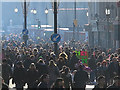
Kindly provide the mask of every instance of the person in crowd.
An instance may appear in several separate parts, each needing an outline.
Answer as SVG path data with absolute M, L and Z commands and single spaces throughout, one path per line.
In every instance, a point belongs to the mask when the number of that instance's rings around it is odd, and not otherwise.
M 5 83 L 3 78 L 0 76 L 0 82 L 2 82 L 2 85 L 0 85 L 1 86 L 3 87 L 0 87 L 1 90 L 9 90 L 9 86 Z
M 20 61 L 21 62 L 17 62 L 16 68 L 14 70 L 13 75 L 13 79 L 12 83 L 15 83 L 16 84 L 16 88 L 17 90 L 22 89 L 23 89 L 24 84 L 25 86 L 26 76 L 26 71 L 24 67 L 22 62 Z
M 64 65 L 60 71 L 59 69 L 60 76 L 62 76 L 60 75 L 66 71 L 64 70 L 68 67 Z
M 106 77 L 106 81 L 109 81 L 108 80 L 108 74 L 109 76 L 108 71 L 108 65 L 106 60 L 103 60 L 103 61 L 101 65 L 101 71 L 102 69 L 101 74 L 102 75 Z M 106 83 L 107 83 L 108 82 L 106 82 Z
M 37 87 L 38 89 L 42 89 L 49 90 L 48 85 L 49 79 L 49 75 L 47 74 L 45 74 L 40 77 L 40 81 Z
M 113 84 L 109 86 L 108 86 L 107 90 L 114 90 L 112 89 L 116 90 L 120 90 L 120 77 L 119 76 L 115 76 L 113 82 Z
M 72 85 L 72 77 L 70 72 L 70 68 L 69 70 L 68 66 L 62 74 L 61 77 L 62 77 L 64 81 L 64 85 L 66 89 L 70 89 L 70 88 Z
M 38 69 L 39 77 L 44 74 L 48 74 L 48 68 L 44 61 L 41 59 L 40 58 L 36 65 L 37 71 Z
M 105 77 L 103 76 L 99 76 L 97 79 L 97 85 L 95 85 L 95 87 L 91 90 L 100 90 L 98 89 L 102 90 L 100 89 L 105 90 L 106 90 L 107 86 L 106 85 Z
M 94 56 L 95 55 L 91 55 L 91 56 L 88 60 L 88 65 L 92 71 L 90 73 L 90 81 L 93 82 L 94 82 L 95 76 L 96 64 L 96 60 Z
M 32 88 L 35 81 L 39 78 L 38 71 L 37 69 L 36 71 L 36 67 L 34 63 L 31 63 L 31 64 L 28 70 L 27 71 L 27 79 L 28 89 L 31 89 Z
M 77 57 L 75 52 L 73 52 L 73 56 L 71 58 L 69 62 L 69 66 L 71 69 L 72 70 L 76 69 L 75 68 L 75 64 L 79 61 Z
M 65 64 L 65 61 L 63 57 L 59 57 L 57 63 L 58 69 L 59 67 L 60 71 Z
M 35 57 L 35 62 L 37 62 L 38 58 L 39 53 L 38 55 L 38 49 L 36 48 L 33 49 L 33 54 Z
M 68 55 L 64 52 L 63 52 L 59 54 L 59 57 L 63 57 L 65 62 L 65 65 L 68 66 L 68 61 L 69 63 L 68 59 Z
M 55 63 L 52 59 L 49 63 L 48 69 L 49 67 L 48 72 L 50 79 L 49 85 L 50 87 L 53 83 L 53 82 L 57 81 L 56 80 L 60 75 L 59 74 L 59 70 L 57 66 L 57 64 L 55 64 Z
M 99 62 L 95 65 L 97 66 L 95 72 L 95 74 L 96 78 L 97 78 L 102 75 L 102 73 L 101 62 Z
M 9 85 L 9 81 L 12 76 L 12 71 L 11 66 L 7 63 L 7 59 L 3 59 L 2 62 L 2 78 L 3 78 L 5 83 Z
M 51 87 L 51 90 L 65 90 L 64 84 L 64 80 L 61 78 L 57 78 L 56 80 Z
M 75 84 L 75 88 L 82 88 L 80 89 L 85 90 L 86 85 L 86 81 L 87 82 L 89 78 L 88 77 L 88 73 L 83 70 L 83 66 L 81 65 L 79 65 L 79 67 L 74 77 Z
M 30 59 L 30 55 L 27 55 L 25 60 L 23 62 L 25 69 L 28 69 L 32 62 L 31 57 Z
M 120 68 L 119 64 L 117 60 L 118 59 L 114 57 L 111 62 L 109 66 L 108 67 L 108 72 L 110 76 L 110 84 L 112 84 L 113 78 L 118 75 L 119 75 L 119 72 Z

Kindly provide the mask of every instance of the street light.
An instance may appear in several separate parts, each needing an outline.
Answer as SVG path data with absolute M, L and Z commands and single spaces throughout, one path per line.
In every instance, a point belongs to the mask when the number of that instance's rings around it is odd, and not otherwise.
M 38 11 L 34 9 L 33 12 L 33 14 L 36 14 L 37 12 Z
M 18 12 L 18 8 L 15 8 L 14 11 L 16 14 Z
M 88 11 L 86 14 L 87 18 L 89 14 L 88 15 Z
M 35 11 L 32 9 L 31 12 L 32 13 Z
M 46 30 L 47 28 L 47 21 L 48 9 L 46 7 L 45 11 L 46 17 Z M 45 38 L 45 34 L 46 34 L 44 30 L 44 36 Z
M 48 9 L 46 7 L 45 12 L 45 14 L 48 14 Z
M 105 13 L 107 14 L 105 15 L 110 15 L 110 9 L 106 8 Z
M 106 47 L 109 48 L 109 19 L 110 13 L 110 9 L 107 7 L 105 11 L 105 12 L 107 19 L 107 30 L 106 33 L 107 31 L 106 35 L 107 33 L 106 38 L 107 36 L 106 40 L 107 38 L 106 43 Z

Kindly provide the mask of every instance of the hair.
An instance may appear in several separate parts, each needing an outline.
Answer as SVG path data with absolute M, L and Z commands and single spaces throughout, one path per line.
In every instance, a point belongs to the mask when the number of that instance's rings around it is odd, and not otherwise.
M 120 77 L 119 76 L 115 76 L 114 79 L 115 80 L 120 80 Z
M 49 62 L 49 66 L 57 66 L 53 60 L 50 60 Z
M 101 64 L 101 62 L 99 62 L 95 65 L 100 66 Z
M 71 68 L 67 67 L 66 66 L 65 71 L 66 74 L 69 73 L 70 69 Z
M 62 61 L 63 63 L 64 59 L 63 57 L 59 57 L 58 60 L 58 61 Z
M 7 59 L 5 57 L 2 61 L 3 63 L 7 63 Z
M 63 52 L 59 54 L 59 57 L 62 57 L 66 59 L 67 61 L 68 59 L 68 55 L 64 52 Z
M 31 63 L 29 69 L 33 68 L 31 67 L 33 66 L 36 70 L 36 67 L 34 63 Z
M 37 63 L 46 63 L 41 59 L 39 59 Z
M 98 83 L 101 79 L 105 79 L 105 76 L 102 76 L 102 75 L 98 77 L 97 79 Z
M 23 62 L 22 61 L 18 61 L 17 64 L 18 65 L 23 68 L 24 68 Z
M 35 48 L 33 49 L 33 53 L 34 51 L 38 52 L 38 50 L 39 49 Z
M 53 83 L 52 88 L 59 88 L 59 82 L 62 82 L 64 80 L 61 78 L 57 78 L 55 82 Z
M 103 65 L 105 62 L 105 66 L 107 66 L 107 64 L 106 60 L 103 60 L 101 64 Z

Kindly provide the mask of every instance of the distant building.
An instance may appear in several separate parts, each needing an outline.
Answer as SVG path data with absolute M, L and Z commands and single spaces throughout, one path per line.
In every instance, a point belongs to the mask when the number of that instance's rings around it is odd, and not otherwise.
M 117 16 L 117 6 L 116 2 L 88 2 L 88 7 L 89 17 L 88 15 L 89 21 L 88 19 L 89 23 L 89 26 L 87 27 L 91 27 L 86 31 L 89 31 L 89 42 L 90 46 L 94 47 L 95 46 L 99 46 L 103 48 L 113 48 L 115 46 L 114 37 L 114 26 L 113 24 Z M 109 20 L 108 21 L 108 17 L 107 17 L 105 12 L 106 8 L 109 8 L 110 12 Z M 108 32 L 109 41 L 108 39 L 109 44 L 107 47 L 107 31 L 109 28 L 109 34 Z

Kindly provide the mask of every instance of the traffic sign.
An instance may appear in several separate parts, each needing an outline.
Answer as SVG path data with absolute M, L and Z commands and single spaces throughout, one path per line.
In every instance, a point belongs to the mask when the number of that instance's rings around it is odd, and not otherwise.
M 61 40 L 61 36 L 58 34 L 52 34 L 51 36 L 51 40 L 55 43 L 57 43 Z
M 28 30 L 27 29 L 23 29 L 22 32 L 23 35 L 28 35 Z

